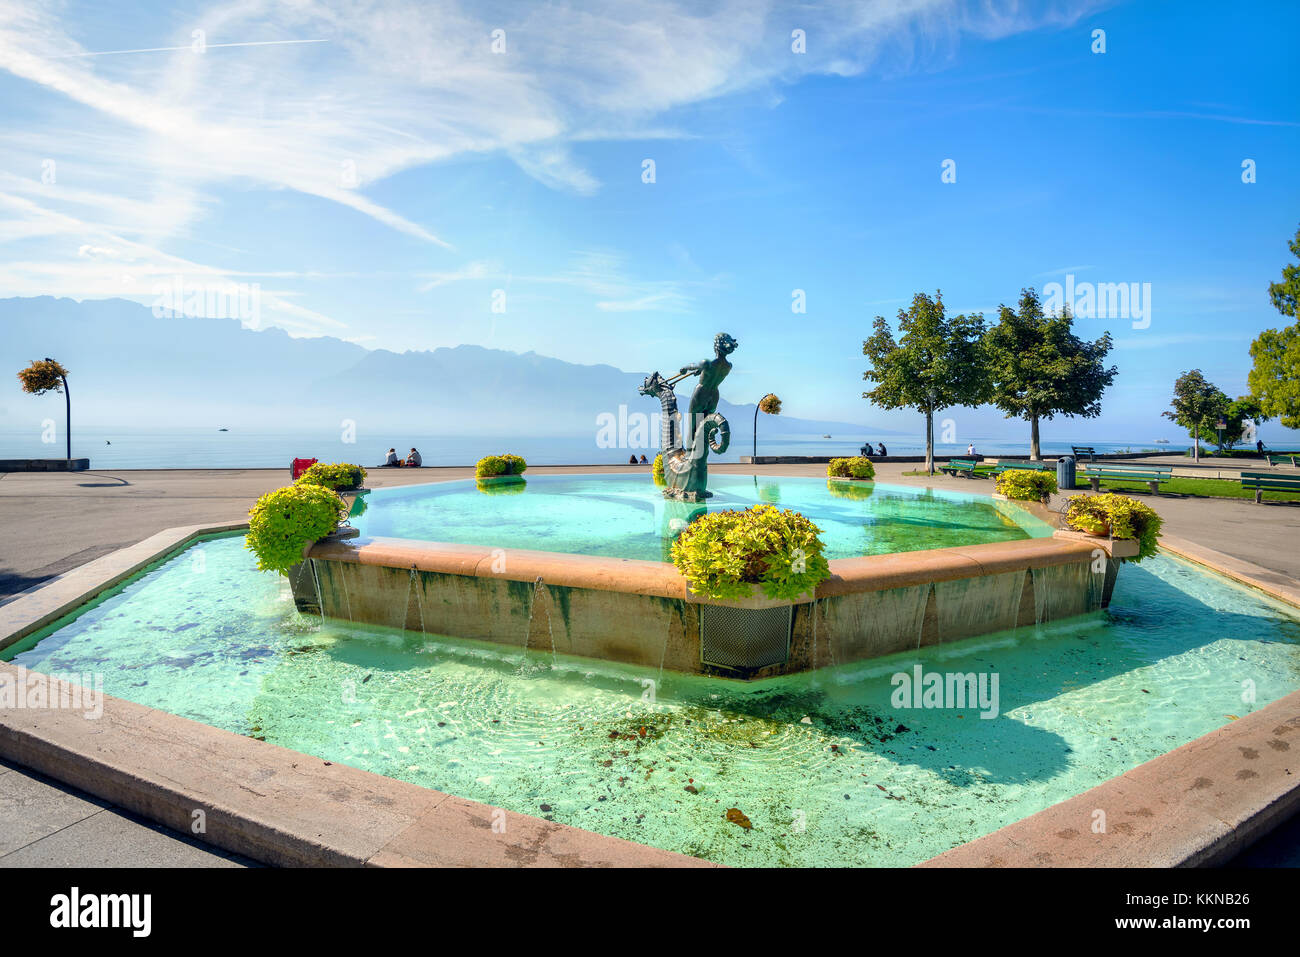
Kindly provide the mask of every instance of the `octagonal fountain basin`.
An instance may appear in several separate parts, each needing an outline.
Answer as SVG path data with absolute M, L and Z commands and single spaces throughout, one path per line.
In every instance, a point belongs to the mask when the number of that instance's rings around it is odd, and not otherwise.
M 1053 805 L 1262 707 L 1300 687 L 1300 627 L 1295 610 L 1192 565 L 1162 555 L 1123 570 L 1109 609 L 1061 621 L 1025 626 L 954 644 L 922 645 L 877 659 L 749 683 L 643 666 L 576 658 L 554 650 L 526 651 L 524 629 L 494 644 L 301 613 L 276 575 L 260 573 L 237 536 L 203 541 L 0 655 L 44 674 L 101 676 L 104 693 L 292 749 L 499 807 L 732 865 L 909 865 Z M 984 691 L 963 702 L 911 694 L 918 668 L 921 675 L 970 675 Z M 1247 679 L 1254 697 L 1242 702 Z
M 375 491 L 356 500 L 350 518 L 358 539 L 317 543 L 289 574 L 299 611 L 511 645 L 523 637 L 527 647 L 612 661 L 748 679 L 770 677 L 1079 614 L 1105 606 L 1118 567 L 1113 544 L 1059 539 L 1049 524 L 1018 505 L 979 495 L 853 481 L 786 477 L 718 476 L 707 505 L 667 501 L 645 473 L 450 482 Z M 670 563 L 672 543 L 690 521 L 708 511 L 743 508 L 763 502 L 797 510 L 818 524 L 833 577 L 793 601 L 768 599 L 755 587 L 749 599 L 724 602 L 694 593 Z

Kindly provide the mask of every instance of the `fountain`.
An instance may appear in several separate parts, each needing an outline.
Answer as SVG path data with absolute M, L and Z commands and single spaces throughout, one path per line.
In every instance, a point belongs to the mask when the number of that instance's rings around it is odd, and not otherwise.
M 708 490 L 708 455 L 728 450 L 730 426 L 716 407 L 738 341 L 723 331 L 714 338 L 714 357 L 684 366 L 672 377 L 653 371 L 637 391 L 661 400 L 665 487 L 658 507 L 645 509 L 652 488 L 635 476 L 542 477 L 508 498 L 456 497 L 460 482 L 379 491 L 353 518 L 368 528 L 355 543 L 334 536 L 305 548 L 304 565 L 289 573 L 299 610 L 356 622 L 392 623 L 396 606 L 403 627 L 415 627 L 409 596 L 417 594 L 421 631 L 498 643 L 516 643 L 522 630 L 525 648 L 669 670 L 754 679 L 794 673 L 1077 616 L 1107 606 L 1120 562 L 1136 554 L 1137 544 L 1059 531 L 1015 505 L 956 493 L 880 485 L 846 486 L 818 479 L 781 478 L 761 487 L 720 475 Z M 728 507 L 776 499 L 816 520 L 830 547 L 830 576 L 813 590 L 792 599 L 719 600 L 694 592 L 671 563 L 672 542 L 716 494 Z M 674 384 L 698 376 L 686 412 L 679 412 Z M 420 501 L 432 506 L 422 524 Z

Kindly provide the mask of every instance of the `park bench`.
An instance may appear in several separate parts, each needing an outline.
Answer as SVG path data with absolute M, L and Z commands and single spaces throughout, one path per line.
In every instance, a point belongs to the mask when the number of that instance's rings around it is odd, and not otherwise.
M 1153 493 L 1158 491 L 1158 483 L 1169 481 L 1172 476 L 1172 466 L 1131 465 L 1087 465 L 1081 469 L 1081 474 L 1089 480 L 1093 491 L 1100 491 L 1100 483 L 1102 479 L 1125 481 L 1145 481 Z
M 939 466 L 941 471 L 953 476 L 962 475 L 969 477 L 975 475 L 976 461 L 971 459 L 952 459 L 945 465 Z
M 1091 461 L 1095 461 L 1096 453 L 1094 447 L 1086 447 L 1072 446 L 1072 452 L 1077 461 L 1085 456 Z
M 1263 491 L 1287 491 L 1300 493 L 1300 476 L 1291 476 L 1274 473 L 1252 472 L 1242 472 L 1240 478 L 1243 489 L 1253 489 L 1255 493 L 1255 503 L 1261 503 Z
M 999 464 L 989 471 L 993 474 L 1000 474 L 1006 471 L 1015 470 L 1055 471 L 1055 466 L 1045 462 L 1039 462 L 1025 461 L 1027 462 Z
M 1298 463 L 1296 459 L 1300 458 L 1300 452 L 1271 452 L 1267 453 L 1267 457 L 1270 467 L 1275 465 L 1284 464 L 1289 464 L 1295 467 Z

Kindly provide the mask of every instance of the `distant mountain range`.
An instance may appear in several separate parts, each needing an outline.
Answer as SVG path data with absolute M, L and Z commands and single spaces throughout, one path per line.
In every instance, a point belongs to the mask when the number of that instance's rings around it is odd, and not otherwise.
M 233 319 L 159 318 L 146 306 L 120 299 L 77 301 L 61 297 L 0 299 L 0 367 L 11 375 L 33 359 L 52 356 L 69 368 L 74 421 L 89 424 L 292 427 L 338 428 L 343 420 L 450 435 L 586 435 L 595 431 L 599 414 L 659 412 L 659 403 L 636 392 L 648 371 L 623 371 L 611 366 L 575 364 L 530 352 L 522 354 L 470 345 L 400 353 L 369 349 L 331 337 L 293 338 L 280 329 L 250 330 Z M 832 434 L 838 439 L 901 434 L 893 430 L 842 422 L 768 416 L 761 432 L 791 436 Z M 0 428 L 30 427 L 36 401 L 18 393 L 16 388 L 0 390 Z M 732 423 L 734 442 L 751 435 L 754 405 L 737 405 L 723 399 L 718 408 Z M 679 395 L 684 405 L 692 383 L 685 381 Z

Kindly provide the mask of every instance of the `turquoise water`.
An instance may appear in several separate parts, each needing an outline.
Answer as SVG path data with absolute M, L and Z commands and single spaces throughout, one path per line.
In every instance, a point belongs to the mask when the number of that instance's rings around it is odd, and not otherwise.
M 314 755 L 509 809 L 733 865 L 908 865 L 996 829 L 1081 791 L 1300 688 L 1300 623 L 1281 605 L 1165 556 L 1122 568 L 1110 612 L 807 674 L 749 684 L 573 659 L 528 655 L 502 647 L 300 616 L 277 577 L 257 572 L 240 536 L 197 544 L 11 657 L 18 663 L 45 672 L 102 672 L 107 693 Z M 893 706 L 891 677 L 920 664 L 925 671 L 984 673 L 999 677 L 999 714 L 984 721 L 976 708 L 908 709 Z M 725 819 L 735 807 L 753 824 L 748 831 Z
M 828 559 L 1048 536 L 1053 529 L 1020 508 L 972 494 L 874 483 L 844 483 L 815 478 L 772 478 L 711 474 L 708 488 L 715 494 L 704 507 L 665 501 L 645 472 L 636 475 L 527 477 L 525 483 L 460 481 L 375 490 L 364 497 L 364 511 L 350 520 L 368 536 L 407 538 L 651 560 L 669 560 L 668 548 L 674 535 L 698 512 L 744 508 L 762 501 L 804 513 L 819 526 Z

